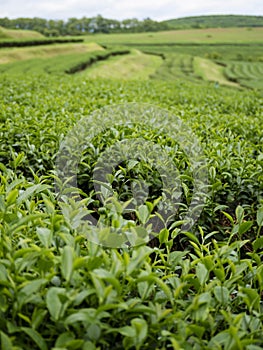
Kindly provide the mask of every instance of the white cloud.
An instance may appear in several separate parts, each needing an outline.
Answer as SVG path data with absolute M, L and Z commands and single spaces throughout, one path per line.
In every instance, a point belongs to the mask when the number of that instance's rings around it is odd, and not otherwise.
M 17 0 L 7 0 L 9 1 L 0 0 L 0 17 L 6 16 L 11 18 L 20 17 L 66 18 L 73 17 L 80 17 L 84 16 L 91 17 L 100 14 L 106 17 L 120 19 L 135 17 L 140 19 L 148 17 L 158 20 L 188 16 L 192 16 L 206 14 L 246 14 L 263 15 L 263 4 L 262 0 L 228 0 L 227 2 L 222 0 L 199 0 L 198 2 L 194 0 L 187 0 L 183 1 L 179 0 L 120 0 L 122 1 L 114 0 L 42 0 L 38 1 L 34 0 L 28 0 L 24 2 Z

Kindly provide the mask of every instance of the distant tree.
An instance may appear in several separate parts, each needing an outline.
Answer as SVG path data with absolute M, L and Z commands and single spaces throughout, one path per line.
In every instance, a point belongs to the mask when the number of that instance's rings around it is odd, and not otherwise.
M 66 23 L 66 34 L 71 35 L 78 35 L 82 34 L 82 27 L 78 19 L 76 18 L 69 18 L 67 22 Z
M 79 19 L 74 17 L 70 18 L 66 21 L 60 20 L 49 20 L 37 17 L 31 18 L 25 18 L 9 19 L 6 17 L 0 19 L 0 26 L 7 28 L 34 30 L 39 32 L 47 36 L 81 35 L 87 33 L 105 33 L 128 32 L 140 32 L 155 31 L 169 29 L 168 25 L 164 23 L 154 21 L 149 18 L 145 18 L 142 22 L 135 18 L 127 19 L 120 21 L 105 18 L 98 14 L 96 17 L 90 18 L 84 17 Z

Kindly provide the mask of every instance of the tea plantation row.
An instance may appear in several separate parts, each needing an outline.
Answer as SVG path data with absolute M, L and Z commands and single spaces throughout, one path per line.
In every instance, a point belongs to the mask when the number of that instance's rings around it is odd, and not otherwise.
M 193 349 L 258 350 L 262 348 L 263 316 L 262 292 L 263 280 L 262 250 L 263 202 L 262 97 L 256 92 L 198 85 L 181 82 L 137 81 L 124 82 L 99 80 L 89 81 L 77 76 L 36 75 L 20 77 L 19 82 L 5 74 L 0 81 L 0 168 L 1 174 L 0 197 L 0 336 L 2 349 L 89 349 Z M 180 230 L 184 209 L 192 198 L 193 180 L 187 156 L 178 146 L 176 136 L 157 132 L 157 125 L 131 125 L 125 121 L 123 125 L 115 125 L 113 117 L 112 127 L 94 137 L 81 156 L 79 178 L 82 202 L 63 201 L 53 186 L 58 174 L 54 170 L 56 155 L 69 130 L 94 111 L 108 105 L 135 102 L 160 106 L 168 110 L 189 126 L 200 140 L 208 166 L 208 199 L 196 226 L 189 233 Z M 92 173 L 100 154 L 119 140 L 140 137 L 157 144 L 168 152 L 181 175 L 183 196 L 181 209 L 173 223 L 165 226 L 152 242 L 138 246 L 112 249 L 99 246 L 87 239 L 85 214 L 101 215 L 102 224 L 124 227 L 128 221 L 133 232 L 137 227 L 148 232 L 147 218 L 155 213 L 154 203 L 159 195 L 160 179 L 153 168 L 150 172 L 146 164 L 132 168 L 127 162 L 122 163 L 112 175 L 118 197 L 124 197 L 122 202 L 113 201 L 102 204 L 95 196 L 92 181 Z M 125 202 L 129 200 L 129 181 L 132 174 L 148 180 L 152 189 L 146 204 L 137 206 L 129 217 L 122 215 Z
M 16 77 L 22 74 L 50 74 L 63 75 L 66 73 L 73 74 L 85 69 L 93 64 L 98 62 L 102 60 L 106 60 L 110 57 L 115 56 L 128 54 L 130 52 L 128 49 L 117 47 L 113 49 L 103 50 L 90 51 L 92 52 L 79 53 L 73 52 L 75 53 L 61 55 L 57 55 L 51 58 L 37 58 L 21 60 L 17 60 L 17 61 L 0 65 L 0 74 L 6 74 L 11 75 Z

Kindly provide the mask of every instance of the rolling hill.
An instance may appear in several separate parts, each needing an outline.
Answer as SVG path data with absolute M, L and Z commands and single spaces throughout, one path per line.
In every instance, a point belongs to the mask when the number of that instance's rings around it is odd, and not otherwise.
M 263 27 L 263 16 L 234 15 L 213 15 L 209 16 L 205 16 L 187 17 L 168 20 L 161 22 L 168 25 L 172 29 L 179 29 L 202 28 L 220 28 L 243 27 Z

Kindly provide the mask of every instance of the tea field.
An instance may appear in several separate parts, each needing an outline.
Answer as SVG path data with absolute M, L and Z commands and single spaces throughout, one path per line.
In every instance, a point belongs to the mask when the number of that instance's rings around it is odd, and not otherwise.
M 184 43 L 204 43 L 214 44 L 239 43 L 239 44 L 246 43 L 262 43 L 262 37 L 263 29 L 261 25 L 260 27 L 248 28 L 215 28 L 193 29 L 186 29 L 156 32 L 134 33 L 99 34 L 87 36 L 87 39 L 91 37 L 97 42 L 106 42 L 111 45 L 117 43 L 120 45 L 125 44 L 133 44 L 137 43 L 146 44 L 159 44 Z
M 121 74 L 97 75 L 101 66 L 110 73 L 118 58 L 127 69 L 134 51 L 96 63 L 89 70 L 67 75 L 65 71 L 90 61 L 90 57 L 116 51 L 112 48 L 88 53 L 80 53 L 41 59 L 37 58 L 0 65 L 0 298 L 0 333 L 1 349 L 105 350 L 109 349 L 258 350 L 263 348 L 263 252 L 263 135 L 262 131 L 263 103 L 261 86 L 246 88 L 247 75 L 258 78 L 258 61 L 249 66 L 238 62 L 224 66 L 203 56 L 181 52 L 178 56 L 173 52 L 162 62 L 160 57 L 143 54 L 143 64 L 150 63 L 149 77 L 122 79 Z M 222 68 L 216 72 L 231 85 L 215 84 L 209 77 L 215 65 Z M 195 219 L 191 226 L 185 226 L 190 212 Z M 165 183 L 170 186 L 167 191 L 162 190 Z M 124 150 L 128 156 L 120 158 Z
M 263 79 L 263 62 L 255 64 L 254 62 L 231 62 L 226 66 L 225 71 L 226 75 L 230 80 L 238 82 L 248 87 L 252 87 L 262 89 L 263 87 L 262 83 Z

